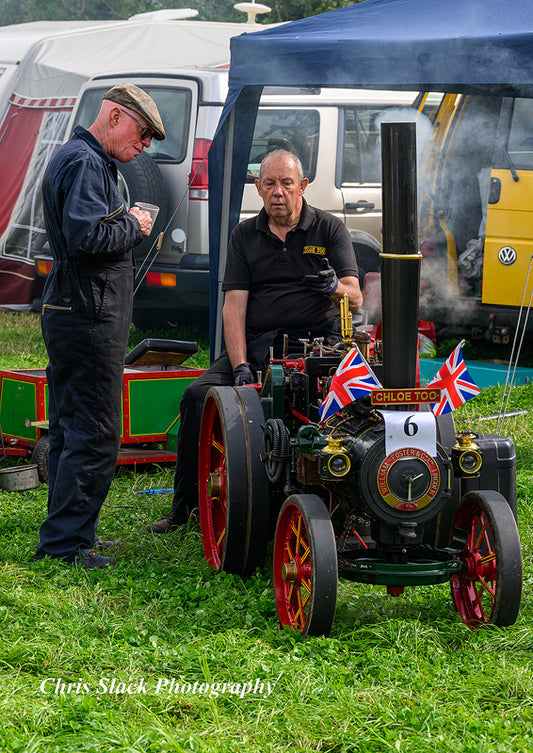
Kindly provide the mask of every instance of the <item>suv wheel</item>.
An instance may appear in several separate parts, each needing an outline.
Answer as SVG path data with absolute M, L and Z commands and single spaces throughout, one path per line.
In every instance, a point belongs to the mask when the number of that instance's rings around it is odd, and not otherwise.
M 153 159 L 147 154 L 142 152 L 130 162 L 117 164 L 119 188 L 124 198 L 127 207 L 129 208 L 139 201 L 147 202 L 159 206 L 160 210 L 151 234 L 136 247 L 135 252 L 136 257 L 143 259 L 150 250 L 156 238 L 165 227 L 168 220 L 169 211 L 167 194 L 161 172 Z

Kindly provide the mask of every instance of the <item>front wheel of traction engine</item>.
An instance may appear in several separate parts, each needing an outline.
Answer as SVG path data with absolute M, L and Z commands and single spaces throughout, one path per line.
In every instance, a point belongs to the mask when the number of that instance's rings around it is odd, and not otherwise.
M 338 576 L 336 546 L 332 524 L 325 506 L 321 499 L 315 495 L 303 494 L 293 494 L 286 500 L 279 514 L 275 537 L 273 566 L 276 604 L 281 625 L 301 631 L 303 635 L 328 635 L 332 627 L 336 605 Z
M 462 500 L 455 519 L 454 528 L 466 536 L 466 544 L 460 556 L 466 567 L 466 572 L 453 576 L 451 580 L 452 597 L 463 622 L 474 629 L 484 624 L 493 624 L 501 627 L 511 625 L 516 621 L 520 605 L 522 585 L 522 562 L 520 541 L 515 519 L 510 506 L 502 495 L 494 491 L 477 491 L 467 493 Z

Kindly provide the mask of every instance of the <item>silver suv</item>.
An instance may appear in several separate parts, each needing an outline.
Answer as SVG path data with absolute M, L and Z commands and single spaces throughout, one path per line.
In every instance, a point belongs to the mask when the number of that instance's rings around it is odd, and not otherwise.
M 140 200 L 158 205 L 160 209 L 152 234 L 135 249 L 136 279 L 133 322 L 141 328 L 155 328 L 183 317 L 184 312 L 190 312 L 196 317 L 206 314 L 208 305 L 208 269 L 209 265 L 208 216 L 208 180 L 207 155 L 227 92 L 227 67 L 220 68 L 190 69 L 162 71 L 145 75 L 125 73 L 93 78 L 81 88 L 79 106 L 72 114 L 71 127 L 78 123 L 86 127 L 92 123 L 100 105 L 103 94 L 119 81 L 129 80 L 146 90 L 156 102 L 165 126 L 167 137 L 163 142 L 155 141 L 131 162 L 118 164 L 119 184 L 128 207 Z
M 418 114 L 412 106 L 417 95 L 413 92 L 308 88 L 304 90 L 274 90 L 267 87 L 264 91 L 257 117 L 249 159 L 247 183 L 244 190 L 241 218 L 258 212 L 263 204 L 252 182 L 258 171 L 260 162 L 267 152 L 277 148 L 285 148 L 298 154 L 309 182 L 305 195 L 308 202 L 339 217 L 350 231 L 360 269 L 361 283 L 366 271 L 378 271 L 381 242 L 381 163 L 380 124 L 386 120 L 414 120 Z
M 121 186 L 128 206 L 141 199 L 161 207 L 154 232 L 136 250 L 136 292 L 134 302 L 134 323 L 141 328 L 156 328 L 189 315 L 196 321 L 206 319 L 208 308 L 208 271 L 209 267 L 207 154 L 227 92 L 227 67 L 150 72 L 144 75 L 118 74 L 93 78 L 81 88 L 78 108 L 73 113 L 71 124 L 90 125 L 96 115 L 103 93 L 120 80 L 130 80 L 147 91 L 157 103 L 167 132 L 167 140 L 155 142 L 132 162 L 119 165 Z M 308 89 L 300 91 L 265 90 L 258 114 L 249 160 L 249 180 L 243 193 L 242 218 L 258 212 L 262 203 L 253 184 L 262 157 L 273 148 L 285 147 L 299 154 L 309 181 L 306 197 L 310 203 L 341 217 L 350 231 L 362 274 L 378 269 L 381 225 L 381 171 L 379 133 L 381 119 L 401 117 L 399 108 L 408 109 L 414 100 L 416 93 L 357 90 L 331 90 Z

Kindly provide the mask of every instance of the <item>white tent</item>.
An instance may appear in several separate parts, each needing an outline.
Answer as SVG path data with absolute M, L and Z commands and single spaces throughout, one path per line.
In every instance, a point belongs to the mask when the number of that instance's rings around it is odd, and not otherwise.
M 57 33 L 51 36 L 48 24 L 26 24 L 0 29 L 0 42 L 8 59 L 14 62 L 21 53 L 23 57 L 12 79 L 9 93 L 0 104 L 0 169 L 3 179 L 0 185 L 0 305 L 26 309 L 33 299 L 34 269 L 33 257 L 44 241 L 44 228 L 40 211 L 40 177 L 49 159 L 65 138 L 68 122 L 82 84 L 89 79 L 100 74 L 146 73 L 229 64 L 230 39 L 246 30 L 259 28 L 256 24 L 203 22 L 192 20 L 153 20 L 142 15 L 127 21 L 74 23 L 72 28 L 56 25 Z
M 17 72 L 22 61 L 31 48 L 46 38 L 63 34 L 78 30 L 88 29 L 95 26 L 107 25 L 109 22 L 95 21 L 84 21 L 80 22 L 72 21 L 55 22 L 47 21 L 34 22 L 0 27 L 0 111 L 1 111 L 5 96 L 9 93 L 11 83 Z

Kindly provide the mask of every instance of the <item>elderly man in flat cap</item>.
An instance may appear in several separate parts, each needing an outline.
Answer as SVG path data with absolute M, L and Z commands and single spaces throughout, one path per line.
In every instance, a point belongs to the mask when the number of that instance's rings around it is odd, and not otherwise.
M 40 529 L 40 538 L 35 558 L 53 557 L 87 568 L 100 568 L 114 563 L 114 558 L 93 551 L 108 549 L 113 542 L 102 541 L 95 532 L 99 512 L 108 492 L 116 466 L 120 434 L 120 404 L 123 368 L 131 317 L 133 277 L 133 250 L 151 230 L 151 214 L 134 207 L 127 211 L 118 188 L 115 160 L 129 162 L 150 145 L 152 139 L 163 140 L 166 134 L 155 103 L 145 91 L 131 84 L 118 84 L 105 94 L 96 121 L 87 129 L 77 125 L 71 139 L 58 150 L 47 167 L 43 182 L 43 201 L 46 229 L 54 260 L 43 294 L 41 324 L 49 359 L 47 370 L 50 451 L 48 463 L 49 483 L 48 514 Z

